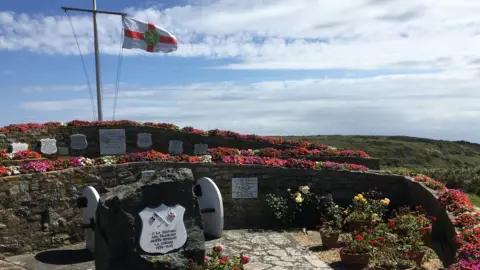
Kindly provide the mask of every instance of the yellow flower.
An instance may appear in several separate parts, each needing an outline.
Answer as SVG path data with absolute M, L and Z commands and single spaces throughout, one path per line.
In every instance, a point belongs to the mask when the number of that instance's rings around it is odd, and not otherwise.
M 303 198 L 301 196 L 297 196 L 295 199 L 296 202 L 298 203 L 302 203 L 303 202 Z
M 345 210 L 344 213 L 346 216 L 348 214 L 348 210 Z
M 367 202 L 367 200 L 363 198 L 362 197 L 361 202 L 364 204 L 368 203 Z
M 359 199 L 360 197 L 360 199 L 364 198 L 362 194 L 358 194 L 359 195 L 357 195 Z
M 301 193 L 297 191 L 294 195 L 296 197 L 301 196 Z
M 374 218 L 374 219 L 378 217 L 378 214 L 374 213 L 372 214 L 372 218 Z
M 388 206 L 390 202 L 391 201 L 387 198 L 380 200 L 380 203 L 384 206 Z
M 354 200 L 358 201 L 360 199 L 358 198 L 360 197 L 356 196 L 355 195 Z

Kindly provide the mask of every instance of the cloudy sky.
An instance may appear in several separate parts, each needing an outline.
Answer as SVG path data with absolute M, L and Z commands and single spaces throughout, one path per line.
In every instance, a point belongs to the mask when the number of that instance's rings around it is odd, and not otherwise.
M 115 93 L 118 88 L 115 119 L 166 122 L 206 129 L 216 128 L 266 135 L 348 134 L 401 135 L 480 142 L 480 15 L 480 1 L 464 0 L 228 0 L 212 0 L 114 1 L 98 0 L 98 8 L 126 12 L 131 17 L 159 25 L 173 33 L 179 41 L 178 51 L 167 55 L 128 50 L 121 51 L 122 25 L 121 16 L 99 15 L 98 20 L 104 107 L 104 120 L 112 120 Z M 91 1 L 56 0 L 46 1 L 17 0 L 0 2 L 0 79 L 2 83 L 0 103 L 0 125 L 26 122 L 67 121 L 75 119 L 94 120 L 96 101 L 90 98 L 90 82 L 92 98 L 96 98 L 93 47 L 93 30 L 91 14 L 76 12 L 62 12 L 61 6 L 91 8 Z M 87 70 L 87 80 L 69 18 L 73 25 Z M 117 70 L 120 52 L 122 61 L 117 88 Z

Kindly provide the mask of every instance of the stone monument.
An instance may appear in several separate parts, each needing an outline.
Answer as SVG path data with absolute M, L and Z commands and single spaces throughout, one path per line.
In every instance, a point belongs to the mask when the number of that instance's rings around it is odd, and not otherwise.
M 117 186 L 101 197 L 96 211 L 95 238 L 95 270 L 133 270 L 176 269 L 181 270 L 188 269 L 189 260 L 192 259 L 198 262 L 202 262 L 205 255 L 204 236 L 202 219 L 198 203 L 192 190 L 193 182 L 193 175 L 190 169 L 183 168 L 177 169 L 170 168 L 157 171 L 152 175 L 151 171 L 147 174 L 139 173 L 137 182 L 127 185 Z

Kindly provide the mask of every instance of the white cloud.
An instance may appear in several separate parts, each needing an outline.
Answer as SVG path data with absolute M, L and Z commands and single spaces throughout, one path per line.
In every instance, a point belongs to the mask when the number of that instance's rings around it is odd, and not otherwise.
M 173 32 L 180 40 L 179 50 L 171 55 L 183 57 L 200 56 L 222 58 L 236 58 L 241 62 L 225 67 L 236 69 L 307 69 L 330 68 L 363 69 L 392 68 L 429 68 L 452 69 L 477 67 L 480 50 L 480 4 L 470 0 L 394 0 L 390 1 L 368 0 L 342 0 L 338 1 L 316 0 L 276 0 L 254 1 L 216 0 L 158 10 L 156 7 L 144 9 L 126 8 L 127 12 L 133 17 L 158 24 Z M 0 50 L 25 50 L 53 54 L 78 54 L 75 41 L 66 16 L 56 16 L 28 15 L 9 12 L 0 12 Z M 101 15 L 99 19 L 100 46 L 102 53 L 117 54 L 119 49 L 121 21 L 119 16 Z M 91 16 L 71 14 L 83 53 L 93 51 Z M 142 54 L 136 51 L 125 51 L 125 55 Z
M 368 78 L 330 79 L 317 79 L 282 81 L 270 81 L 248 84 L 223 83 L 197 84 L 169 87 L 154 87 L 137 89 L 139 95 L 134 95 L 135 90 L 127 88 L 122 91 L 117 106 L 116 118 L 143 121 L 170 122 L 183 126 L 192 126 L 205 129 L 221 128 L 246 133 L 269 134 L 371 134 L 406 135 L 457 140 L 464 139 L 480 142 L 480 126 L 474 125 L 480 117 L 480 82 L 474 73 L 442 73 L 440 74 L 396 75 L 380 76 Z M 45 121 L 60 117 L 66 122 L 76 117 L 92 120 L 89 99 L 79 100 L 25 102 L 20 105 L 25 110 L 37 112 L 38 121 Z M 105 96 L 104 119 L 112 119 L 112 94 L 107 92 Z M 49 110 L 62 110 L 62 115 L 53 117 Z

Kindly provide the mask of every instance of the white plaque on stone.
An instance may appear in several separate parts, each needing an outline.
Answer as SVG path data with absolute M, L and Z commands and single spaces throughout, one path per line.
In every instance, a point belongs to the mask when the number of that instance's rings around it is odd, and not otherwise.
M 140 236 L 139 244 L 142 249 L 143 250 L 148 253 L 159 253 L 164 254 L 181 247 L 186 243 L 187 238 L 187 234 L 183 219 L 185 211 L 184 207 L 177 205 L 170 207 L 163 204 L 156 208 L 149 208 L 147 207 L 139 213 L 142 223 L 142 228 Z
M 70 144 L 70 148 L 76 150 L 81 150 L 87 148 L 88 144 L 87 140 L 87 136 L 83 134 L 75 134 L 70 136 L 71 143 Z
M 194 155 L 206 155 L 208 152 L 208 145 L 206 144 L 195 144 L 194 147 Z
M 258 179 L 255 177 L 252 177 L 248 178 L 232 178 L 232 198 L 258 198 Z
M 99 129 L 100 143 L 100 155 L 117 155 L 126 153 L 126 144 L 125 129 Z
M 11 148 L 11 153 L 14 153 L 22 151 L 28 150 L 29 145 L 26 143 L 11 143 L 9 149 L 10 150 Z
M 183 153 L 183 141 L 171 140 L 169 142 L 169 153 L 174 154 L 179 154 Z
M 56 143 L 56 139 L 42 139 L 40 140 L 41 146 L 41 150 L 40 148 L 41 153 L 49 155 L 54 154 L 56 154 L 58 150 L 57 147 Z
M 151 147 L 153 143 L 152 140 L 152 134 L 148 133 L 141 133 L 137 134 L 137 147 L 142 148 L 147 148 Z

